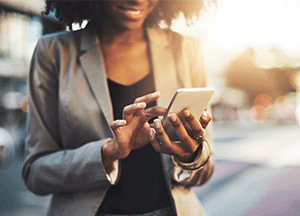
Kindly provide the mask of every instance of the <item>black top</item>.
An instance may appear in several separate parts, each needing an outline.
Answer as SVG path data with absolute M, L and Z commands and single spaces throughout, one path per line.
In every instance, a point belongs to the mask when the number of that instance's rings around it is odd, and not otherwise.
M 149 144 L 141 148 L 132 151 L 127 158 L 121 161 L 121 175 L 117 184 L 110 187 L 99 209 L 99 212 L 114 214 L 138 214 L 150 212 L 165 207 L 170 206 L 170 199 L 163 172 L 160 155 L 153 148 L 151 144 Z M 122 111 L 125 106 L 133 103 L 135 98 L 155 91 L 154 81 L 152 72 L 144 78 L 131 86 L 124 86 L 109 80 L 108 81 L 114 113 L 114 119 L 122 119 Z M 155 102 L 148 104 L 148 107 L 155 106 Z

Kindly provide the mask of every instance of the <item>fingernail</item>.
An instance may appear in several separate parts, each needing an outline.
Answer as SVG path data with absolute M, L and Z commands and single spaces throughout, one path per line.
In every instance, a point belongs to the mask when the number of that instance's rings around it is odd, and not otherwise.
M 153 92 L 151 96 L 155 97 L 161 94 L 158 92 L 154 92 L 154 94 Z
M 207 118 L 208 115 L 206 111 L 204 111 L 202 115 L 202 117 Z
M 120 120 L 118 121 L 119 125 L 125 125 L 126 124 L 126 120 Z
M 161 127 L 161 123 L 159 119 L 155 119 L 157 120 L 154 120 L 154 125 L 156 129 L 159 129 Z
M 168 115 L 171 121 L 174 122 L 176 121 L 176 118 L 174 114 L 170 114 Z
M 154 137 L 154 131 L 156 131 L 152 128 L 150 128 L 150 138 Z
M 190 112 L 188 110 L 184 110 L 183 113 L 185 116 L 185 117 L 189 117 L 190 116 Z
M 144 102 L 139 103 L 137 105 L 138 107 L 142 107 L 146 106 L 146 103 Z

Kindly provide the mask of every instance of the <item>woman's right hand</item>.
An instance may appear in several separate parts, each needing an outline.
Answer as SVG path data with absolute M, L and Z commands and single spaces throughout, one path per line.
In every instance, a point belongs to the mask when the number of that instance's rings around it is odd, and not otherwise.
M 103 157 L 111 160 L 122 159 L 126 158 L 132 150 L 142 147 L 150 142 L 150 126 L 148 122 L 152 117 L 161 116 L 165 114 L 166 108 L 156 106 L 146 109 L 145 110 L 147 103 L 157 100 L 160 96 L 160 92 L 156 92 L 137 98 L 133 104 L 124 107 L 123 112 L 123 120 L 116 120 L 111 123 L 110 126 L 113 131 L 116 137 L 103 145 L 102 152 Z

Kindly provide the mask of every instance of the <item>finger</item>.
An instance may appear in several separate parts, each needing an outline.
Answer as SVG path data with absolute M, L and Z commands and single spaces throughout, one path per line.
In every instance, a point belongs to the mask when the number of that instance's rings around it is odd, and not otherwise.
M 171 155 L 175 155 L 182 156 L 186 155 L 186 152 L 182 149 L 182 145 L 180 141 L 176 142 L 173 142 L 166 138 L 166 140 L 160 135 L 156 133 L 155 129 L 151 128 L 150 135 L 150 142 L 152 145 L 155 151 L 166 154 Z M 155 124 L 151 125 L 154 126 Z M 158 127 L 158 125 L 155 126 Z
M 176 133 L 178 137 L 181 142 L 181 148 L 183 148 L 185 152 L 189 153 L 194 152 L 198 145 L 190 136 L 179 118 L 175 113 L 170 113 L 168 116 L 168 120 L 170 121 L 173 126 Z
M 149 140 L 153 147 L 156 152 L 162 152 L 162 146 L 156 138 L 156 136 L 155 138 L 156 133 L 154 128 L 150 128 L 149 136 Z
M 159 119 L 155 119 L 153 123 L 154 129 L 155 129 L 156 137 L 156 138 L 160 145 L 164 146 L 166 149 L 170 149 L 171 147 L 171 141 L 168 136 L 164 130 L 163 126 L 162 128 L 161 120 Z
M 111 121 L 110 126 L 111 128 L 116 135 L 118 134 L 118 129 L 127 124 L 127 121 L 125 120 L 116 120 L 112 122 Z
M 125 126 L 127 122 L 125 121 L 127 120 L 116 120 L 112 122 L 111 121 L 110 126 L 113 130 L 118 128 L 122 126 Z
M 149 103 L 149 102 L 157 100 L 160 96 L 160 93 L 158 92 L 153 92 L 155 93 L 151 93 L 135 99 L 134 103 L 140 103 L 142 102 Z
M 157 119 L 155 120 L 154 121 L 154 128 L 156 132 L 156 137 L 155 137 L 157 142 L 155 142 L 154 143 L 157 147 L 157 143 L 161 146 L 161 147 L 160 151 L 167 154 L 172 155 L 182 155 L 185 150 L 183 150 L 183 146 L 180 141 L 176 142 L 172 142 L 169 138 L 161 124 L 161 120 Z M 189 150 L 188 151 L 189 153 Z
M 172 153 L 166 149 L 159 139 L 157 139 L 156 134 L 156 132 L 154 128 L 150 128 L 150 139 L 149 139 L 151 144 L 156 152 L 158 152 L 171 155 Z
M 188 110 L 184 110 L 183 112 L 182 110 L 182 115 L 183 115 L 187 123 L 188 123 L 192 130 L 192 134 L 193 138 L 195 137 L 199 137 L 204 135 L 204 128 L 203 130 L 202 126 L 199 121 L 192 112 Z
M 144 108 L 145 110 L 146 104 L 145 102 L 140 102 L 142 103 L 136 103 L 125 106 L 123 110 L 123 118 L 126 119 L 126 117 L 132 115 L 136 112 L 138 111 L 142 111 Z
M 143 112 L 146 117 L 150 118 L 158 116 L 164 116 L 167 110 L 167 108 L 156 106 L 154 107 L 152 107 L 144 110 Z
M 171 155 L 171 153 L 164 148 L 164 145 L 163 147 L 157 139 L 155 140 L 151 142 L 150 142 L 155 151 L 157 152 Z
M 212 116 L 210 112 L 204 111 L 201 117 L 200 118 L 200 122 L 203 128 L 205 129 L 209 123 L 212 119 Z

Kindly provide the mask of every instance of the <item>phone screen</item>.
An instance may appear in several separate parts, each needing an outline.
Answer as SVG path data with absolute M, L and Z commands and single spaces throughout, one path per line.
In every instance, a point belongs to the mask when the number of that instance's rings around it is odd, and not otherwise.
M 211 88 L 183 88 L 177 90 L 174 95 L 170 102 L 165 115 L 162 120 L 163 126 L 170 139 L 177 142 L 178 138 L 173 128 L 172 124 L 168 121 L 167 117 L 170 112 L 175 112 L 178 116 L 184 125 L 190 136 L 192 132 L 190 127 L 180 112 L 186 109 L 190 110 L 199 120 L 203 112 L 207 107 L 215 91 Z

